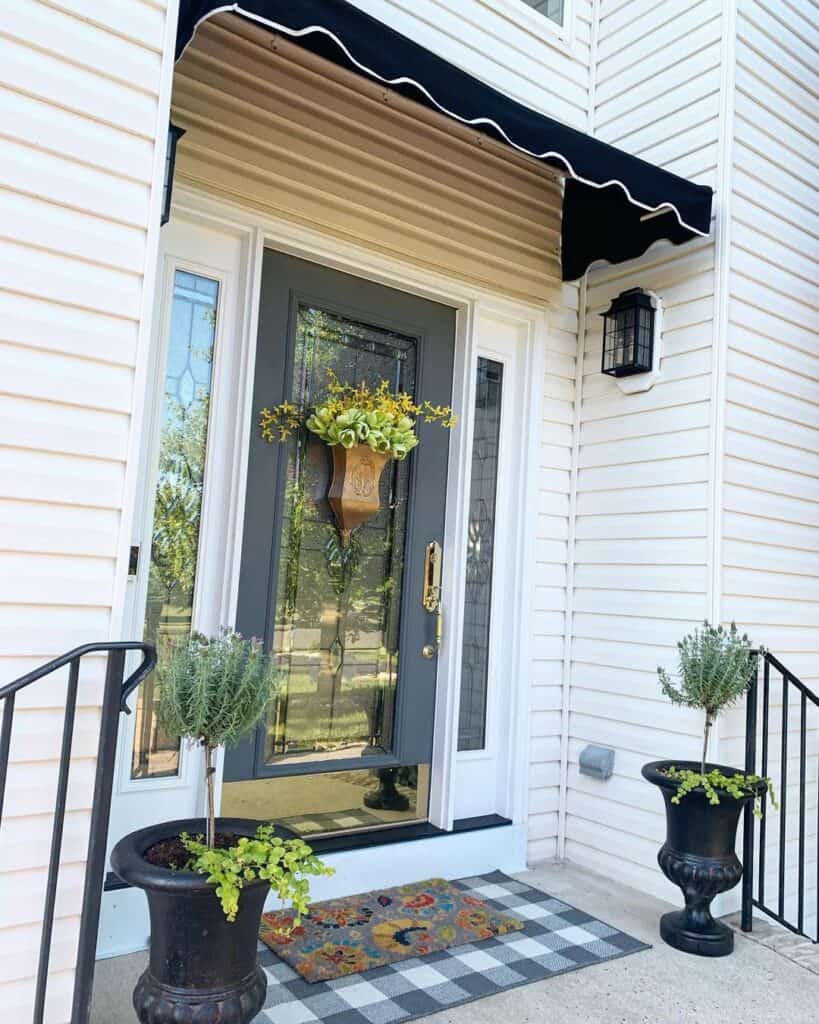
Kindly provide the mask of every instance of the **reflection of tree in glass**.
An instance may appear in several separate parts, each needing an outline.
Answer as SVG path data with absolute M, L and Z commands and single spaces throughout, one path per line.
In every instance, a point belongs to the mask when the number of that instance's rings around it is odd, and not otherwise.
M 188 605 L 192 602 L 195 579 L 204 473 L 205 443 L 209 410 L 209 396 L 201 394 L 187 406 L 177 401 L 169 400 L 160 443 L 159 477 L 157 486 L 152 551 L 151 584 L 162 589 L 165 602 Z
M 195 581 L 204 472 L 205 446 L 209 409 L 209 396 L 203 388 L 188 405 L 168 397 L 160 443 L 159 470 L 156 493 L 144 636 L 146 640 L 157 642 L 165 638 L 187 634 L 190 630 Z M 175 773 L 178 737 L 169 735 L 156 720 L 153 712 L 145 714 L 158 697 L 156 679 L 152 677 L 143 684 L 141 726 L 146 733 L 135 751 L 135 775 L 148 771 L 149 752 L 167 751 L 168 766 L 164 773 Z
M 146 640 L 161 643 L 164 638 L 182 639 L 190 632 L 195 581 L 211 375 L 219 283 L 179 269 L 175 273 L 166 363 L 158 473 L 155 495 L 144 634 Z M 143 683 L 137 703 L 136 732 L 132 770 L 134 777 L 173 775 L 177 772 L 179 741 L 158 726 L 155 709 L 159 689 L 153 675 Z

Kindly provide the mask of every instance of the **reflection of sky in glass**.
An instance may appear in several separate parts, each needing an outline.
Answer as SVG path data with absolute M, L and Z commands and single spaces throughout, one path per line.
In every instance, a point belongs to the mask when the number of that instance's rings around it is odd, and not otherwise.
M 209 387 L 211 375 L 211 355 L 215 330 L 218 282 L 177 270 L 175 277 L 165 395 L 187 407 Z M 167 420 L 173 413 L 172 403 L 166 402 L 163 419 Z

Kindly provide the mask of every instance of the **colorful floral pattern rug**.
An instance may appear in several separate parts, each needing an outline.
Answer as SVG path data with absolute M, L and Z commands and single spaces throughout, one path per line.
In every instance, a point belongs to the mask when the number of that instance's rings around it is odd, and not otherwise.
M 323 982 L 446 949 L 523 930 L 523 922 L 500 912 L 475 895 L 458 888 L 443 879 L 433 879 L 422 882 L 314 904 L 296 928 L 288 912 L 268 913 L 262 917 L 260 939 L 308 982 Z

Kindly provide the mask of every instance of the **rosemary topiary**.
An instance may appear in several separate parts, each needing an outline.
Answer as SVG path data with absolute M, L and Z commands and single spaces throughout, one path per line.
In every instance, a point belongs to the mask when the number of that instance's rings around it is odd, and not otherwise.
M 710 734 L 714 721 L 721 712 L 737 703 L 749 688 L 756 665 L 754 651 L 746 634 L 740 634 L 734 622 L 727 631 L 721 626 L 713 627 L 706 621 L 701 630 L 696 630 L 678 643 L 679 659 L 679 680 L 676 684 L 664 668 L 657 668 L 662 690 L 674 704 L 700 709 L 705 713 L 704 738 L 700 771 L 670 766 L 664 770 L 664 775 L 680 784 L 671 800 L 678 805 L 682 798 L 694 790 L 702 790 L 711 804 L 719 804 L 719 793 L 723 792 L 737 799 L 754 795 L 754 813 L 761 817 L 760 800 L 763 786 L 767 791 L 773 805 L 777 807 L 771 779 L 737 773 L 727 775 L 718 768 L 707 771 L 707 757 Z
M 657 668 L 662 690 L 674 704 L 700 709 L 705 711 L 704 737 L 700 772 L 705 775 L 710 732 L 716 718 L 723 710 L 736 704 L 748 689 L 751 679 L 753 650 L 747 634 L 740 634 L 734 622 L 727 631 L 721 626 L 714 627 L 706 621 L 701 630 L 696 630 L 678 643 L 679 659 L 679 681 L 676 685 L 664 668 Z
M 205 749 L 207 796 L 207 846 L 213 849 L 215 840 L 214 773 L 213 755 L 218 746 L 234 743 L 258 724 L 278 685 L 271 660 L 258 640 L 247 640 L 238 634 L 224 629 L 215 637 L 209 638 L 197 633 L 165 650 L 157 668 L 160 696 L 157 715 L 160 723 L 169 733 L 202 744 Z

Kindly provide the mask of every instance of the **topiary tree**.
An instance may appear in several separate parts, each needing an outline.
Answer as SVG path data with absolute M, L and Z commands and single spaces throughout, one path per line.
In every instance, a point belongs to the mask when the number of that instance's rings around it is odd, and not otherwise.
M 727 631 L 721 626 L 714 627 L 706 621 L 701 630 L 696 630 L 678 643 L 679 659 L 679 683 L 675 684 L 664 668 L 657 668 L 662 690 L 674 704 L 700 709 L 705 712 L 704 738 L 700 773 L 705 774 L 710 732 L 716 718 L 721 711 L 737 703 L 751 684 L 751 658 L 753 650 L 747 634 L 740 634 L 734 622 Z
M 165 649 L 157 667 L 160 695 L 157 715 L 160 723 L 169 733 L 202 744 L 205 750 L 207 801 L 207 846 L 212 849 L 215 845 L 214 773 L 213 755 L 219 746 L 234 743 L 258 724 L 278 686 L 272 662 L 257 639 L 246 640 L 238 634 L 224 629 L 218 636 L 210 638 L 198 633 Z

